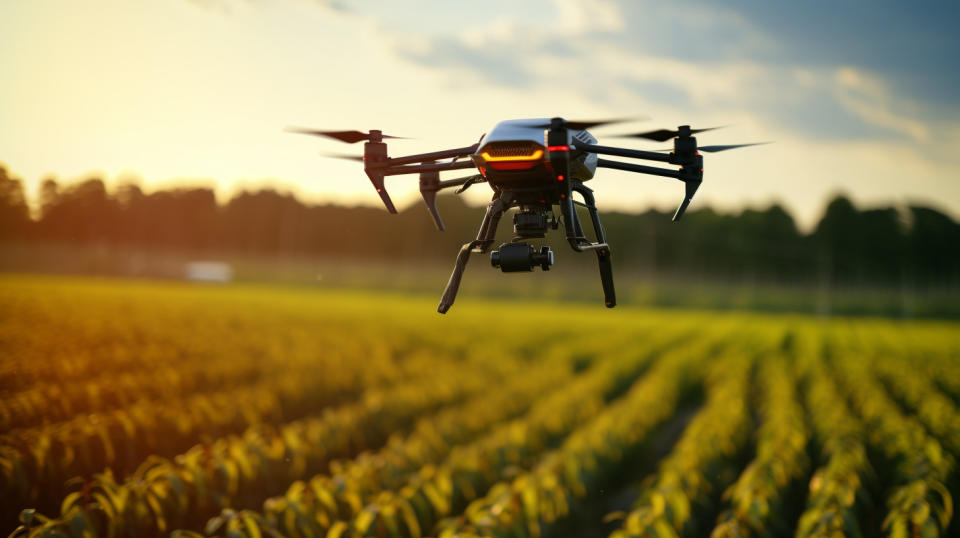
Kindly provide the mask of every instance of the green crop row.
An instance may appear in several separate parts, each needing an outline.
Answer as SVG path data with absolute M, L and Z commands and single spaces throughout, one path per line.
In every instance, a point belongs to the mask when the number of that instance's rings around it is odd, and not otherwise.
M 190 365 L 178 366 L 163 365 L 151 370 L 140 372 L 127 372 L 89 382 L 36 387 L 3 396 L 0 400 L 0 433 L 7 432 L 11 429 L 50 424 L 67 420 L 82 414 L 101 413 L 146 401 L 171 401 L 184 398 L 196 393 L 229 386 L 247 385 L 278 372 L 274 365 L 258 361 L 232 361 L 228 359 L 216 364 L 197 362 Z
M 927 372 L 916 370 L 907 375 L 907 369 L 912 367 L 911 362 L 899 361 L 892 361 L 888 355 L 881 355 L 874 358 L 873 366 L 895 396 L 904 402 L 924 425 L 931 432 L 948 448 L 954 453 L 960 453 L 960 412 L 952 400 L 939 391 Z
M 223 393 L 195 395 L 175 405 L 163 406 L 151 402 L 110 413 L 96 421 L 79 417 L 67 427 L 46 428 L 13 438 L 17 445 L 0 447 L 0 491 L 29 505 L 44 507 L 60 506 L 67 483 L 73 476 L 89 476 L 111 468 L 111 473 L 102 475 L 101 481 L 123 480 L 125 469 L 141 471 L 132 478 L 136 481 L 154 468 L 159 455 L 172 456 L 194 445 L 205 435 L 213 438 L 259 425 L 311 414 L 344 398 L 360 388 L 334 372 L 320 376 L 293 372 L 282 380 L 270 380 L 254 387 L 247 387 Z M 455 374 L 474 371 L 462 365 L 444 365 L 437 360 L 420 363 L 429 367 L 408 391 L 415 394 L 430 385 L 470 386 L 478 391 L 480 380 L 489 379 L 477 374 L 467 375 L 464 380 L 456 381 Z M 449 392 L 437 391 L 437 398 L 447 396 Z M 288 436 L 295 428 L 285 428 L 282 433 Z M 201 461 L 212 459 L 205 456 L 194 456 Z
M 730 508 L 721 515 L 720 521 L 711 534 L 713 538 L 751 536 L 777 536 L 789 534 L 793 523 L 789 518 L 793 508 L 799 501 L 793 493 L 808 471 L 810 462 L 806 452 L 810 437 L 805 421 L 805 414 L 796 394 L 798 382 L 791 366 L 782 355 L 774 355 L 762 361 L 758 378 L 761 394 L 759 413 L 762 421 L 757 433 L 756 454 L 754 458 L 723 496 Z
M 960 401 L 960 358 L 953 358 L 948 360 L 942 360 L 927 367 L 927 370 L 931 378 L 935 380 L 937 385 L 941 387 L 956 401 Z
M 202 535 L 320 537 L 464 537 L 645 536 L 953 536 L 958 528 L 952 513 L 960 477 L 960 334 L 955 323 L 626 309 L 606 312 L 601 307 L 510 302 L 465 304 L 454 317 L 436 317 L 431 298 L 326 290 L 319 287 L 213 286 L 4 277 L 0 281 L 0 518 L 18 538 L 52 536 L 197 538 Z
M 912 534 L 928 536 L 944 532 L 952 516 L 952 498 L 944 484 L 954 468 L 954 459 L 939 442 L 928 434 L 918 420 L 903 413 L 879 383 L 868 355 L 855 347 L 844 355 L 844 360 L 833 363 L 857 411 L 865 423 L 871 445 L 882 457 L 893 489 L 887 498 L 888 513 L 883 523 L 883 530 L 894 536 L 906 536 Z M 909 368 L 909 363 L 905 363 L 903 375 L 916 375 Z
M 605 409 L 603 413 L 571 434 L 560 448 L 542 457 L 536 467 L 514 479 L 497 483 L 485 497 L 472 502 L 462 515 L 441 521 L 436 530 L 437 536 L 539 536 L 564 531 L 564 523 L 573 511 L 582 516 L 593 498 L 603 496 L 603 488 L 617 485 L 623 472 L 631 467 L 634 459 L 644 459 L 664 423 L 672 416 L 680 420 L 680 405 L 693 386 L 701 386 L 703 372 L 723 362 L 722 355 L 739 346 L 728 324 L 718 324 L 700 332 L 698 339 L 687 341 L 664 352 L 651 373 L 633 386 L 628 394 Z
M 370 390 L 360 402 L 326 410 L 319 417 L 300 420 L 281 427 L 278 431 L 260 426 L 251 428 L 241 437 L 228 437 L 197 446 L 172 461 L 152 457 L 126 481 L 117 482 L 111 473 L 101 474 L 86 484 L 86 494 L 70 496 L 71 502 L 62 504 L 60 517 L 49 521 L 45 527 L 53 528 L 81 514 L 91 528 L 124 534 L 136 531 L 140 536 L 158 533 L 166 528 L 201 522 L 225 508 L 250 506 L 298 478 L 324 469 L 331 460 L 382 444 L 390 434 L 402 431 L 421 414 L 456 401 L 465 395 L 490 388 L 494 379 L 522 377 L 532 365 L 503 356 L 493 366 L 478 370 L 486 361 L 440 359 L 443 363 L 406 357 L 404 367 L 412 372 L 422 370 L 428 373 L 389 390 Z M 575 345 L 559 344 L 548 348 L 548 356 L 557 356 L 556 350 L 566 354 L 542 362 L 547 363 L 538 379 L 550 379 L 552 375 L 568 375 L 572 368 L 577 369 L 585 351 Z M 632 339 L 640 333 L 626 333 L 625 337 Z
M 470 440 L 525 411 L 550 387 L 562 386 L 569 382 L 572 372 L 555 365 L 529 370 L 530 375 L 518 377 L 492 393 L 482 395 L 462 406 L 449 409 L 419 422 L 413 432 L 404 438 L 394 437 L 389 444 L 377 452 L 363 453 L 352 460 L 335 462 L 331 465 L 330 474 L 317 475 L 308 480 L 295 482 L 282 497 L 267 499 L 264 504 L 263 520 L 268 527 L 287 534 L 319 535 L 338 521 L 348 520 L 361 512 L 365 504 L 382 491 L 402 487 L 411 474 L 448 456 L 453 447 Z M 209 528 L 215 528 L 218 523 L 215 519 Z
M 707 402 L 688 425 L 678 443 L 660 465 L 656 474 L 650 477 L 632 511 L 626 515 L 621 528 L 610 535 L 617 538 L 632 536 L 703 536 L 708 534 L 713 522 L 704 518 L 702 514 L 715 513 L 720 490 L 734 479 L 751 430 L 751 423 L 748 385 L 754 357 L 745 353 L 727 357 L 711 365 L 706 383 L 707 391 Z
M 447 448 L 448 456 L 438 463 L 427 463 L 409 473 L 399 468 L 392 482 L 401 486 L 390 489 L 360 487 L 356 490 L 344 490 L 339 480 L 313 479 L 304 487 L 288 493 L 286 497 L 267 503 L 267 512 L 257 518 L 264 530 L 299 536 L 375 535 L 384 532 L 394 535 L 419 536 L 426 534 L 437 521 L 459 511 L 471 500 L 483 495 L 489 487 L 512 469 L 519 470 L 531 465 L 538 455 L 556 444 L 571 431 L 600 412 L 607 399 L 617 396 L 647 367 L 654 353 L 631 350 L 612 355 L 546 396 L 539 399 L 523 417 L 495 427 L 490 433 L 472 442 Z M 681 333 L 674 330 L 658 336 L 647 350 L 674 342 Z
M 25 500 L 33 500 L 60 488 L 65 481 L 75 476 L 92 474 L 109 467 L 118 475 L 134 469 L 149 454 L 173 455 L 192 445 L 203 435 L 217 435 L 241 430 L 253 424 L 293 417 L 349 396 L 348 387 L 338 386 L 335 379 L 292 375 L 283 380 L 273 380 L 259 385 L 210 394 L 201 394 L 164 405 L 148 402 L 99 415 L 81 416 L 64 423 L 14 431 L 0 437 L 0 492 Z
M 322 324 L 309 324 L 301 316 L 280 316 L 265 318 L 248 306 L 238 308 L 233 299 L 226 297 L 201 301 L 182 293 L 164 293 L 160 290 L 100 290 L 57 294 L 49 289 L 24 287 L 13 292 L 4 289 L 0 299 L 14 315 L 4 317 L 0 326 L 0 339 L 12 353 L 0 365 L 0 400 L 18 391 L 93 382 L 106 387 L 117 376 L 149 372 L 159 367 L 190 367 L 195 364 L 234 360 L 241 364 L 252 362 L 280 362 L 310 354 L 314 347 L 307 344 L 326 340 L 329 349 L 358 358 L 376 354 L 378 346 L 389 345 L 392 351 L 404 345 L 402 334 L 392 335 L 389 340 L 378 339 L 375 331 L 350 331 L 351 324 L 330 320 Z M 269 339 L 254 338 L 255 334 L 271 334 Z M 282 305 L 272 309 L 285 314 Z
M 171 528 L 205 519 L 236 503 L 244 495 L 258 497 L 313 470 L 322 468 L 332 459 L 384 442 L 391 433 L 409 426 L 421 414 L 489 388 L 496 379 L 479 375 L 455 376 L 453 368 L 435 368 L 428 375 L 390 389 L 369 391 L 360 402 L 325 410 L 319 417 L 295 421 L 273 432 L 271 428 L 253 427 L 240 437 L 227 437 L 210 444 L 198 445 L 172 461 L 152 456 L 127 480 L 118 482 L 110 472 L 99 474 L 79 491 L 69 494 L 62 502 L 59 516 L 48 521 L 42 529 L 70 528 L 76 520 L 100 535 L 162 535 Z
M 352 377 L 352 385 L 365 387 L 408 377 L 421 360 L 406 360 L 427 348 L 432 356 L 457 356 L 464 349 L 455 341 L 445 341 L 420 348 L 414 335 L 385 335 L 372 331 L 344 330 L 336 325 L 305 327 L 302 323 L 280 328 L 267 327 L 273 334 L 268 341 L 224 336 L 223 341 L 191 338 L 179 334 L 177 338 L 151 336 L 151 346 L 123 340 L 112 344 L 109 350 L 99 350 L 93 355 L 78 342 L 74 351 L 56 348 L 64 357 L 49 356 L 52 350 L 19 349 L 17 355 L 34 360 L 19 366 L 23 384 L 15 390 L 0 391 L 0 433 L 16 428 L 41 426 L 92 413 L 98 414 L 149 401 L 168 404 L 202 393 L 219 392 L 290 375 L 294 371 L 311 375 L 321 371 Z M 51 368 L 59 365 L 76 367 L 79 355 L 79 363 L 99 359 L 99 369 L 93 374 L 46 382 L 29 383 L 29 369 L 39 362 Z M 131 371 L 122 366 L 132 360 L 141 360 L 141 368 Z
M 706 339 L 687 346 L 679 346 L 664 353 L 647 375 L 632 386 L 628 393 L 608 407 L 599 415 L 572 433 L 560 448 L 545 455 L 533 469 L 511 480 L 496 483 L 485 496 L 470 503 L 462 515 L 441 521 L 436 528 L 436 535 L 444 538 L 456 536 L 541 536 L 544 530 L 569 515 L 569 507 L 575 501 L 596 493 L 599 486 L 612 478 L 612 473 L 623 465 L 626 456 L 637 452 L 655 430 L 675 413 L 683 395 L 689 387 L 698 383 L 698 369 L 709 347 Z
M 107 412 L 88 415 L 76 414 L 66 421 L 15 429 L 0 436 L 0 447 L 28 448 L 35 453 L 37 445 L 64 444 L 67 452 L 75 437 L 83 437 L 83 431 L 117 430 L 115 441 L 103 449 L 112 453 L 112 445 L 125 445 L 124 435 L 140 437 L 147 432 L 137 429 L 139 418 L 154 415 L 150 420 L 174 424 L 180 417 L 183 422 L 165 430 L 156 428 L 161 433 L 175 432 L 184 435 L 197 428 L 188 425 L 198 413 L 217 417 L 207 425 L 200 421 L 196 427 L 206 429 L 213 437 L 218 431 L 217 423 L 232 424 L 236 416 L 243 415 L 251 424 L 266 419 L 283 419 L 330 402 L 357 395 L 364 388 L 374 387 L 406 377 L 392 372 L 376 379 L 360 370 L 368 369 L 387 374 L 392 357 L 364 357 L 364 369 L 356 367 L 359 358 L 347 358 L 335 353 L 325 353 L 306 360 L 290 359 L 281 370 L 273 363 L 271 374 L 258 376 L 255 384 L 232 386 L 228 390 L 210 391 L 196 391 L 181 397 L 172 397 L 161 400 L 145 400 Z M 406 364 L 415 364 L 418 370 L 428 369 L 442 362 L 436 358 L 423 356 L 403 359 Z M 235 401 L 254 401 L 260 408 L 228 410 Z M 113 461 L 95 461 L 86 467 L 96 470 Z M 153 381 L 159 385 L 166 379 L 159 377 Z M 73 461 L 68 453 L 64 461 Z
M 373 344 L 344 346 L 340 336 L 323 331 L 310 337 L 289 331 L 273 349 L 262 346 L 252 349 L 240 347 L 235 354 L 224 353 L 199 355 L 183 363 L 166 359 L 137 371 L 113 371 L 109 356 L 101 365 L 104 373 L 94 378 L 71 382 L 48 383 L 5 394 L 0 399 L 0 433 L 15 427 L 32 427 L 50 425 L 82 415 L 105 412 L 148 402 L 167 404 L 202 393 L 221 392 L 228 388 L 235 389 L 247 385 L 260 384 L 298 372 L 302 375 L 322 369 L 352 376 L 354 385 L 363 386 L 402 376 L 393 365 L 400 350 L 381 348 L 378 354 Z M 374 377 L 350 364 L 361 360 L 373 367 Z M 323 353 L 309 351 L 318 339 L 325 343 Z M 132 346 L 123 353 L 134 356 L 139 350 Z M 174 355 L 186 354 L 184 350 L 167 350 Z M 62 362 L 52 358 L 49 362 Z
M 861 524 L 866 511 L 874 504 L 870 491 L 876 482 L 876 477 L 870 464 L 865 443 L 866 437 L 864 426 L 850 411 L 836 384 L 818 361 L 809 367 L 806 401 L 815 435 L 821 450 L 821 458 L 825 463 L 815 471 L 810 481 L 806 507 L 798 522 L 796 536 L 802 538 L 843 536 L 860 537 L 868 534 Z
M 948 330 L 909 330 L 900 325 L 890 324 L 882 327 L 855 327 L 859 337 L 857 343 L 872 357 L 883 359 L 883 371 L 889 380 L 890 368 L 896 370 L 906 363 L 915 371 L 923 374 L 929 379 L 934 392 L 943 391 L 956 401 L 960 401 L 960 347 L 955 336 Z M 902 378 L 909 383 L 914 383 L 909 378 L 913 375 Z

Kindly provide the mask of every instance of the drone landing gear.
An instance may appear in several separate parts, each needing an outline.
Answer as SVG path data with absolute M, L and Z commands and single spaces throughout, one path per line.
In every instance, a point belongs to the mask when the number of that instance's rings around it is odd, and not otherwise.
M 510 207 L 510 199 L 503 197 L 498 193 L 488 205 L 476 239 L 462 246 L 457 257 L 454 269 L 444 291 L 437 309 L 440 314 L 446 313 L 453 304 L 456 297 L 465 267 L 472 252 L 485 253 L 494 242 L 497 226 L 502 215 Z
M 571 185 L 571 190 L 583 196 L 584 203 L 570 201 L 569 196 L 561 208 L 565 223 L 567 239 L 574 251 L 581 252 L 591 250 L 596 251 L 605 303 L 609 309 L 617 305 L 612 271 L 611 254 L 599 216 L 592 190 L 578 182 Z M 533 212 L 526 211 L 518 214 L 515 219 L 515 231 L 518 235 L 513 242 L 502 245 L 499 250 L 492 253 L 491 264 L 505 272 L 531 271 L 538 265 L 545 271 L 553 264 L 553 254 L 547 246 L 538 250 L 529 244 L 518 240 L 526 238 L 543 237 L 547 226 L 546 216 L 538 216 Z M 488 205 L 476 239 L 462 246 L 458 254 L 454 268 L 437 309 L 439 313 L 446 313 L 454 303 L 465 268 L 471 253 L 486 253 L 494 242 L 497 227 L 504 212 L 511 207 L 513 201 L 509 194 L 498 193 Z M 593 242 L 587 239 L 574 204 L 585 207 L 588 211 L 597 241 Z
M 584 200 L 583 204 L 571 201 L 563 205 L 565 217 L 571 223 L 567 230 L 567 238 L 572 248 L 576 251 L 594 250 L 597 255 L 602 287 L 605 299 L 605 305 L 609 308 L 616 306 L 616 299 L 613 279 L 610 247 L 606 243 L 605 233 L 599 219 L 599 213 L 595 204 L 595 199 L 591 189 L 579 183 L 571 184 L 571 190 L 580 194 Z M 579 217 L 572 204 L 582 205 L 588 210 L 597 240 L 594 244 L 586 238 Z

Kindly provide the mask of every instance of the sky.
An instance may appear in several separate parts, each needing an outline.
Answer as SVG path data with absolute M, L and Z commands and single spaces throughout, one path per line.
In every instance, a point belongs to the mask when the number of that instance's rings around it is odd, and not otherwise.
M 469 145 L 502 119 L 563 116 L 572 120 L 630 116 L 640 121 L 593 130 L 600 142 L 644 149 L 664 146 L 608 136 L 687 124 L 697 127 L 729 126 L 697 137 L 702 145 L 771 141 L 775 143 L 705 156 L 705 181 L 692 205 L 731 210 L 782 203 L 805 229 L 814 224 L 829 197 L 843 192 L 860 206 L 926 204 L 960 217 L 960 31 L 960 3 L 941 1 L 772 2 L 765 0 L 658 2 L 647 0 L 556 0 L 447 2 L 371 0 L 84 0 L 0 2 L 0 162 L 23 181 L 32 202 L 44 177 L 70 183 L 97 174 L 111 186 L 134 179 L 148 190 L 184 185 L 213 187 L 222 201 L 241 189 L 268 186 L 293 192 L 308 202 L 377 205 L 379 200 L 357 163 L 324 158 L 321 152 L 361 153 L 363 148 L 285 132 L 286 126 L 383 131 L 412 139 L 390 142 L 392 156 Z M 603 169 L 591 183 L 601 209 L 632 211 L 675 208 L 682 197 L 683 185 L 672 180 Z M 418 201 L 415 176 L 388 178 L 388 189 L 400 206 Z M 474 187 L 466 196 L 480 205 L 491 193 Z

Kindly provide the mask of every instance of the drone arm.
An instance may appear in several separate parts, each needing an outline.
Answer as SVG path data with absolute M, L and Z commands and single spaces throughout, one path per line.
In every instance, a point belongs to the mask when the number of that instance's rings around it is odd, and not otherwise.
M 438 190 L 454 187 L 460 187 L 470 183 L 482 182 L 486 179 L 481 174 L 477 174 L 470 176 L 449 180 L 440 181 L 438 185 Z
M 660 176 L 683 180 L 681 172 L 677 170 L 621 162 L 604 159 L 598 159 L 597 167 L 615 169 L 638 173 Z
M 388 167 L 416 163 L 421 163 L 427 161 L 435 161 L 439 159 L 463 157 L 470 155 L 476 151 L 478 144 L 465 147 L 400 157 L 386 159 L 375 164 Z
M 445 227 L 442 219 L 439 213 L 436 202 L 437 192 L 445 188 L 462 187 L 458 193 L 473 183 L 484 179 L 482 175 L 476 175 L 455 179 L 443 181 L 439 180 L 439 172 L 422 172 L 420 175 L 420 192 L 426 206 L 434 221 L 436 226 L 439 231 L 444 231 Z
M 462 161 L 462 162 L 428 163 L 412 165 L 396 166 L 388 166 L 377 170 L 385 176 L 408 174 L 426 172 L 438 172 L 474 168 L 477 166 L 471 161 Z
M 578 142 L 575 145 L 575 149 L 598 154 L 609 155 L 663 162 L 674 164 L 679 164 L 675 154 L 630 149 L 595 145 Z
M 398 213 L 384 185 L 385 176 L 414 173 L 421 173 L 421 191 L 438 228 L 442 230 L 443 226 L 435 207 L 434 195 L 439 178 L 437 174 L 442 171 L 471 168 L 475 165 L 470 161 L 459 163 L 455 162 L 457 158 L 466 156 L 476 151 L 477 145 L 395 158 L 388 157 L 386 144 L 381 141 L 383 137 L 379 131 L 372 131 L 368 137 L 359 132 L 360 138 L 368 140 L 364 147 L 364 170 L 390 213 Z M 452 157 L 450 162 L 436 164 L 435 160 Z
M 692 167 L 685 166 L 678 170 L 673 170 L 600 159 L 597 166 L 601 167 L 673 178 L 683 181 L 685 185 L 685 196 L 672 219 L 675 223 L 681 219 L 692 199 L 702 182 L 702 157 L 696 155 L 697 163 Z

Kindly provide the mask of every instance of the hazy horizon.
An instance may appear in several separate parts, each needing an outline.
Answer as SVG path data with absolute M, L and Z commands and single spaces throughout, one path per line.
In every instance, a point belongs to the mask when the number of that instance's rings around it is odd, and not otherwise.
M 129 171 L 115 178 L 104 177 L 100 171 L 92 171 L 74 178 L 62 178 L 47 174 L 43 179 L 54 179 L 62 189 L 92 179 L 102 179 L 109 193 L 114 193 L 116 188 L 128 184 L 138 185 L 145 194 L 174 189 L 212 189 L 218 205 L 224 206 L 233 198 L 243 192 L 253 192 L 261 190 L 272 190 L 281 194 L 290 194 L 305 205 L 331 205 L 349 208 L 360 207 L 384 209 L 379 201 L 343 199 L 344 200 L 321 197 L 314 199 L 303 195 L 296 186 L 280 180 L 272 179 L 257 181 L 237 181 L 230 190 L 218 189 L 216 180 L 211 178 L 187 178 L 164 181 L 146 181 L 140 176 Z M 705 201 L 693 205 L 691 211 L 710 209 L 722 214 L 739 214 L 746 210 L 764 210 L 776 205 L 784 207 L 794 219 L 800 232 L 806 234 L 811 233 L 831 200 L 839 196 L 847 197 L 858 210 L 892 207 L 902 211 L 911 206 L 929 207 L 948 215 L 955 220 L 960 220 L 960 215 L 934 200 L 911 200 L 885 203 L 881 200 L 874 203 L 864 203 L 848 192 L 838 190 L 824 196 L 812 222 L 801 222 L 789 204 L 777 199 L 735 206 L 721 206 Z M 613 212 L 638 215 L 651 210 L 667 213 L 673 213 L 677 208 L 668 201 L 660 204 L 652 203 L 633 207 L 609 206 L 606 212 Z M 424 207 L 421 197 L 397 196 L 401 201 L 396 204 L 398 210 L 404 212 L 413 207 Z M 468 206 L 476 208 L 485 206 L 486 201 L 446 191 L 439 196 L 461 198 Z M 41 213 L 37 193 L 25 193 L 32 218 L 37 219 Z M 12 178 L 22 180 L 4 161 L 0 160 L 0 164 Z M 430 220 L 425 212 L 424 219 Z

